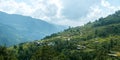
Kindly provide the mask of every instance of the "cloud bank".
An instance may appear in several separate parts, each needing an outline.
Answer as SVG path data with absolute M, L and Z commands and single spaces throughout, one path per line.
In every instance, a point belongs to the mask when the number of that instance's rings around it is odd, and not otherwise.
M 108 0 L 0 0 L 0 11 L 6 12 L 10 14 L 18 14 L 28 16 L 30 16 L 34 18 L 41 19 L 48 22 L 60 25 L 69 26 L 79 26 L 84 24 L 90 21 L 93 21 L 101 17 L 105 17 L 110 14 L 114 13 L 115 11 L 120 10 L 120 3 L 119 5 L 120 0 L 112 0 L 114 1 Z

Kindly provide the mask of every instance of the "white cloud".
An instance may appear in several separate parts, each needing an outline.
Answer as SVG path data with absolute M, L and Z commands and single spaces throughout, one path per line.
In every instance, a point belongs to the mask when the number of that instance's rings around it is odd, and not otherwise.
M 28 5 L 24 2 L 18 3 L 16 1 L 12 0 L 6 0 L 8 1 L 2 0 L 0 3 L 0 11 L 3 11 L 11 14 L 14 13 L 21 14 L 26 15 L 24 14 L 29 15 L 31 12 L 32 14 L 32 10 L 34 10 Z
M 102 17 L 105 17 L 109 15 L 114 13 L 115 11 L 120 10 L 120 6 L 116 7 L 116 6 L 109 4 L 111 3 L 106 0 L 101 0 L 100 4 L 96 4 L 98 5 L 94 4 L 96 5 L 90 7 L 89 13 L 84 17 L 79 20 L 85 21 L 84 23 L 86 23 L 90 21 L 92 21 L 92 22 Z M 84 20 L 82 20 L 82 19 L 83 19 Z
M 61 16 L 61 11 L 63 7 L 62 4 L 63 3 L 59 0 L 52 0 L 50 1 L 53 5 L 54 3 L 57 7 L 58 8 L 56 16 L 57 18 L 61 18 L 62 14 Z
M 49 19 L 54 16 L 60 18 L 61 14 L 60 13 L 61 8 L 62 10 L 62 6 L 59 0 L 30 0 L 26 2 L 23 1 L 17 2 L 17 0 L 0 0 L 0 11 L 2 11 L 12 14 L 18 14 L 30 16 L 37 18 L 40 18 L 46 20 L 47 21 L 51 20 Z
M 85 15 L 84 16 L 80 16 L 78 20 L 73 20 L 71 19 L 72 20 L 68 19 L 65 18 L 60 20 L 59 23 L 60 24 L 71 26 L 79 26 L 84 24 L 90 21 L 92 21 L 92 22 L 100 18 L 101 17 L 105 17 L 109 15 L 109 14 L 113 14 L 115 11 L 120 10 L 120 6 L 116 6 L 109 4 L 111 3 L 106 0 L 100 0 L 102 1 L 98 4 L 91 5 L 88 10 L 89 12 Z
M 24 0 L 0 0 L 0 11 L 2 11 L 12 14 L 17 14 L 29 16 L 40 19 L 56 24 L 62 25 L 73 26 L 77 26 L 82 25 L 90 21 L 93 21 L 101 17 L 105 17 L 110 14 L 114 13 L 115 11 L 120 10 L 120 5 L 115 6 L 114 4 L 111 4 L 111 2 L 107 0 L 28 0 L 30 1 Z

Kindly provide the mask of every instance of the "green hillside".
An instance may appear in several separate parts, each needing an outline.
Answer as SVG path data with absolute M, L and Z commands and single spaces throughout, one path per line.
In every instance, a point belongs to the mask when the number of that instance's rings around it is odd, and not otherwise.
M 11 47 L 7 48 L 2 46 L 0 48 L 0 60 L 120 60 L 120 11 L 118 11 L 114 14 L 110 15 L 105 18 L 101 18 L 97 20 L 94 22 L 90 22 L 86 24 L 83 26 L 75 27 L 71 27 L 67 29 L 62 32 L 56 33 L 49 36 L 47 36 L 43 39 L 41 40 L 37 40 L 33 42 L 30 42 L 22 43 L 18 45 Z

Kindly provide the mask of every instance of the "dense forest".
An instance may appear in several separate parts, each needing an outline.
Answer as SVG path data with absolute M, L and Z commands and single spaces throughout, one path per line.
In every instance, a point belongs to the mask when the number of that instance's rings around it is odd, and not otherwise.
M 62 32 L 59 32 L 46 37 L 40 40 L 38 40 L 31 42 L 22 43 L 18 45 L 15 45 L 10 47 L 0 46 L 0 60 L 120 60 L 120 11 L 117 11 L 117 12 L 104 18 L 101 18 L 93 22 L 89 22 L 83 26 L 74 27 L 70 27 Z

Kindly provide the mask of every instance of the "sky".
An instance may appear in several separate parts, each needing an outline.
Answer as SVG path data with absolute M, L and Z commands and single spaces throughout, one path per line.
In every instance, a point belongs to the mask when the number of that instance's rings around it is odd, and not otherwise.
M 90 21 L 92 21 L 92 22 L 100 18 L 101 17 L 105 17 L 109 15 L 109 14 L 113 14 L 116 11 L 120 10 L 120 0 L 0 0 L 0 11 L 1 11 L 11 14 L 17 14 L 26 16 L 30 16 L 34 18 L 41 19 L 48 22 L 55 24 L 66 26 L 72 26 L 72 27 L 84 25 L 86 23 Z

